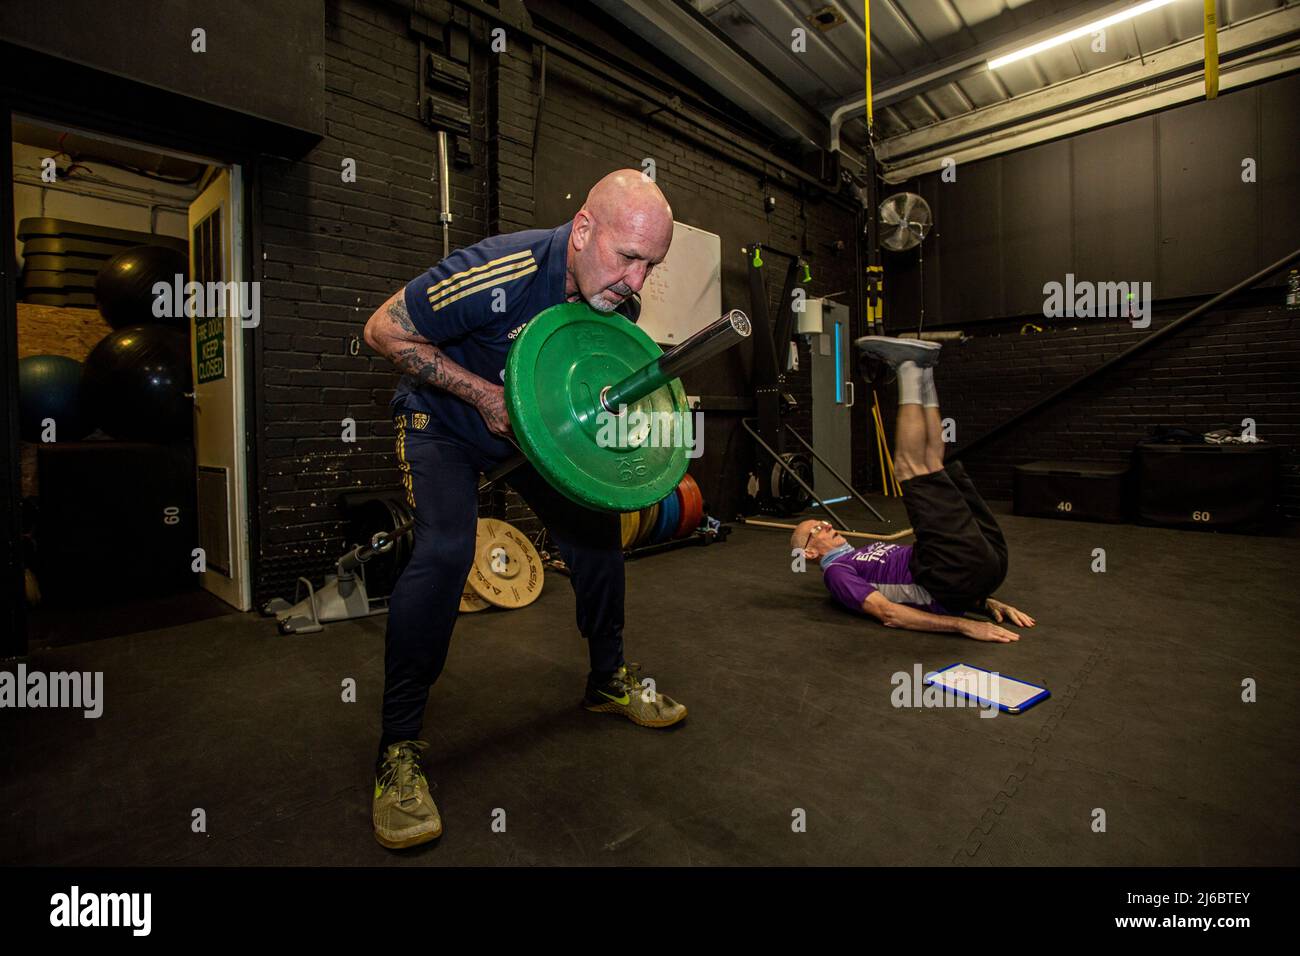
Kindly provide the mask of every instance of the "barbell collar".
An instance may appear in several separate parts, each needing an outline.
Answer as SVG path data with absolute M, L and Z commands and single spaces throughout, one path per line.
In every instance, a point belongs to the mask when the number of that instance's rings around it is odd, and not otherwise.
M 599 400 L 606 411 L 617 414 L 621 406 L 630 405 L 710 358 L 732 347 L 751 335 L 750 319 L 741 310 L 732 310 L 616 384 L 603 387 Z

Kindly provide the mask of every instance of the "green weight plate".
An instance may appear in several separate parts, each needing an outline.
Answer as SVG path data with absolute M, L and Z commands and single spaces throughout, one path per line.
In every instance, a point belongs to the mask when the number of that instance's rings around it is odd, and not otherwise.
M 692 422 L 681 383 L 676 378 L 631 405 L 621 426 L 615 416 L 598 414 L 601 390 L 637 371 L 663 353 L 645 332 L 618 314 L 599 313 L 583 303 L 567 303 L 546 309 L 525 325 L 508 354 L 505 375 L 505 398 L 514 435 L 527 458 L 552 485 L 577 503 L 607 511 L 636 511 L 660 500 L 673 490 L 686 472 Z M 653 429 L 635 413 L 655 414 Z

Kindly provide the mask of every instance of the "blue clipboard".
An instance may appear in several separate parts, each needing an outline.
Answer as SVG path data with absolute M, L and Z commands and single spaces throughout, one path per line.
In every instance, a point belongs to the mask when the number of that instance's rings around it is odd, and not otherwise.
M 1050 690 L 1045 687 L 972 665 L 959 662 L 925 675 L 924 682 L 927 687 L 937 684 L 947 692 L 975 701 L 985 706 L 995 706 L 1004 713 L 1019 714 L 1051 696 Z M 980 671 L 986 674 L 997 674 L 999 681 L 1012 682 L 1027 689 L 1026 697 L 1011 704 L 993 700 L 935 679 L 958 668 Z

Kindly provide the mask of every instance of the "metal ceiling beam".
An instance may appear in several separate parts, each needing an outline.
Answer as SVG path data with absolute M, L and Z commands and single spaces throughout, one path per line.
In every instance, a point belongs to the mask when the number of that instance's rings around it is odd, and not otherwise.
M 979 160 L 1202 99 L 1204 95 L 1203 77 L 1198 76 L 1172 81 L 1154 90 L 1131 94 L 1099 107 L 1091 104 L 1069 111 L 1052 124 L 982 136 L 956 147 L 936 150 L 891 166 L 882 176 L 888 183 L 897 184 L 940 169 L 949 158 L 959 165 Z M 1220 94 L 1236 88 L 1272 79 L 1300 70 L 1300 48 L 1290 55 L 1260 54 L 1223 68 L 1220 75 Z
M 830 129 L 826 117 L 800 99 L 726 40 L 709 21 L 686 4 L 672 0 L 637 0 L 633 4 L 620 0 L 593 0 L 596 6 L 663 51 L 669 58 L 689 69 L 705 83 L 785 139 L 798 140 L 825 150 L 830 144 Z
M 1078 108 L 1049 127 L 1023 129 L 982 137 L 954 148 L 937 150 L 882 169 L 882 178 L 889 184 L 899 184 L 942 168 L 945 161 L 951 160 L 959 165 L 988 158 L 1198 100 L 1204 97 L 1203 79 L 1199 76 L 1148 94 L 1134 95 L 1101 108 L 1089 106 Z M 1220 75 L 1220 94 L 1300 70 L 1300 53 L 1281 57 L 1265 56 L 1224 69 Z
M 484 0 L 456 0 L 457 4 L 491 23 L 499 23 L 539 44 L 564 61 L 574 64 L 586 73 L 594 73 L 610 84 L 655 107 L 647 116 L 662 112 L 671 115 L 693 130 L 676 127 L 678 134 L 704 148 L 725 155 L 742 154 L 733 160 L 761 175 L 773 172 L 783 181 L 789 178 L 806 184 L 819 192 L 827 202 L 848 205 L 839 195 L 839 183 L 829 184 L 755 141 L 752 135 L 717 120 L 714 115 L 682 102 L 679 89 L 664 85 L 658 77 L 631 64 L 602 62 L 588 46 L 576 46 L 558 35 L 534 25 L 531 15 L 523 21 L 515 11 L 491 6 Z M 386 0 L 402 9 L 410 0 Z M 700 136 L 694 131 L 703 131 L 708 135 Z M 519 10 L 527 13 L 519 0 Z M 720 150 L 720 143 L 728 144 Z
M 988 60 L 1066 31 L 1089 23 L 1133 5 L 1133 0 L 1095 0 L 1089 4 L 1075 7 L 1054 17 L 1041 19 L 968 50 L 960 52 L 921 69 L 893 79 L 873 84 L 873 108 L 878 109 L 925 92 L 984 69 Z M 845 121 L 865 111 L 865 96 L 845 100 L 834 108 L 830 117 L 832 150 L 839 148 L 839 130 Z
M 851 75 L 860 71 L 861 67 L 847 57 L 833 44 L 827 38 L 823 31 L 812 26 L 807 19 L 802 17 L 784 1 L 775 5 L 784 16 L 791 29 L 797 27 L 805 29 L 808 41 L 820 55 L 833 60 Z M 810 62 L 813 57 L 800 57 L 800 64 L 806 70 L 818 74 L 816 63 Z M 820 82 L 828 82 L 824 76 L 819 76 Z
M 1097 110 L 1109 100 L 1131 99 L 1131 94 L 1157 93 L 1157 84 L 1188 76 L 1198 77 L 1203 66 L 1203 37 L 1196 36 L 1150 53 L 999 103 L 881 141 L 876 148 L 881 163 L 895 163 L 937 150 L 965 146 L 991 138 L 1001 138 L 1036 127 L 1053 127 L 1068 116 L 1070 110 Z M 1289 43 L 1300 41 L 1300 4 L 1271 11 L 1221 29 L 1218 34 L 1220 57 L 1226 69 L 1239 64 L 1245 53 L 1265 48 L 1275 51 Z

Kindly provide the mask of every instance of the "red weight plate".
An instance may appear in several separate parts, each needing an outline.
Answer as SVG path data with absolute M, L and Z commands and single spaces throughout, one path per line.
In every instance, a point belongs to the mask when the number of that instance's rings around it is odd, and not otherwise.
M 681 508 L 682 514 L 676 533 L 676 537 L 685 537 L 696 529 L 703 519 L 703 500 L 699 487 L 691 475 L 685 474 L 676 491 L 681 499 Z

